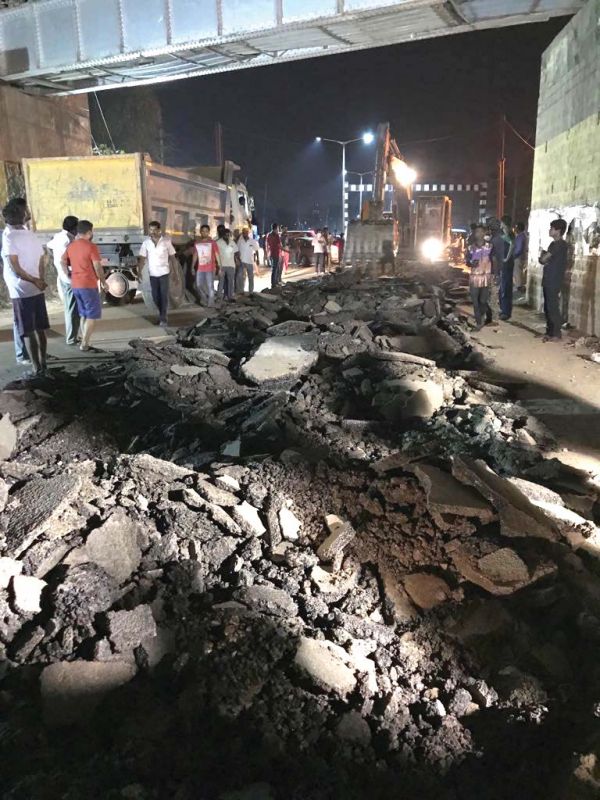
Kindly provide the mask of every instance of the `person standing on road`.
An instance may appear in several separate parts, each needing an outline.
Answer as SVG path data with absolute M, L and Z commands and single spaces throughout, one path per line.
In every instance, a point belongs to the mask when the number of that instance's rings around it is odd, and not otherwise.
M 502 261 L 500 276 L 500 310 L 501 308 L 500 320 L 507 321 L 512 317 L 513 299 L 514 261 L 514 234 L 512 230 L 512 222 L 511 217 L 506 215 L 502 217 L 501 224 L 502 237 L 504 244 L 504 255 Z
M 323 263 L 325 272 L 330 271 L 330 250 L 331 238 L 329 232 L 329 230 L 326 226 L 321 233 L 322 244 L 324 256 Z
M 228 301 L 234 301 L 235 285 L 235 273 L 236 267 L 239 263 L 239 254 L 238 247 L 232 239 L 230 230 L 225 228 L 217 242 L 220 273 L 218 288 L 218 296 Z
M 496 219 L 492 219 L 489 224 L 491 240 L 492 276 L 489 301 L 490 314 L 489 321 L 493 323 L 497 322 L 501 312 L 500 303 L 500 285 L 501 275 L 505 254 L 505 243 L 502 233 L 500 221 Z
M 248 290 L 251 295 L 254 291 L 254 263 L 258 264 L 259 254 L 259 246 L 257 241 L 250 235 L 250 231 L 248 227 L 244 227 L 237 243 L 239 252 L 240 264 L 236 267 L 235 284 L 236 293 L 243 294 L 245 287 L 245 276 L 248 275 Z
M 138 273 L 140 277 L 147 261 L 152 297 L 159 314 L 158 324 L 162 327 L 167 327 L 168 323 L 169 291 L 169 275 L 172 269 L 179 268 L 175 262 L 176 251 L 170 239 L 162 234 L 161 225 L 157 220 L 149 223 L 149 235 L 142 244 L 139 252 L 138 267 Z
M 312 242 L 313 246 L 313 251 L 315 255 L 315 269 L 317 274 L 324 272 L 325 258 L 324 247 L 322 233 L 320 229 L 316 229 Z
M 513 255 L 514 257 L 514 288 L 520 292 L 525 292 L 526 286 L 526 279 L 527 257 L 528 248 L 527 235 L 525 231 L 525 226 L 522 222 L 516 223 L 516 232 Z
M 290 256 L 290 239 L 287 226 L 283 226 L 281 233 L 280 277 L 287 272 L 289 266 Z
M 43 248 L 34 234 L 25 227 L 26 216 L 24 208 L 16 204 L 8 203 L 3 210 L 4 219 L 8 227 L 3 238 L 2 250 L 3 274 L 13 306 L 14 329 L 20 338 L 27 341 L 31 362 L 33 366 L 32 376 L 39 375 L 46 371 L 47 348 L 47 338 L 46 331 L 50 328 L 47 312 L 44 293 L 47 286 L 44 274 L 45 260 Z
M 62 298 L 64 308 L 65 330 L 65 340 L 67 345 L 74 347 L 77 343 L 80 325 L 80 319 L 76 300 L 72 290 L 70 273 L 63 270 L 62 258 L 68 246 L 75 238 L 77 230 L 78 219 L 74 216 L 66 216 L 63 221 L 62 229 L 48 242 L 47 247 L 51 253 L 57 274 L 57 289 Z
M 485 241 L 485 231 L 483 225 L 477 225 L 472 232 L 472 242 L 468 249 L 466 261 L 470 268 L 469 284 L 476 325 L 474 330 L 479 331 L 490 317 L 489 302 L 490 287 L 492 280 L 491 244 Z
M 30 366 L 31 362 L 24 337 L 19 334 L 16 321 L 13 326 L 13 335 L 15 351 L 15 357 L 17 364 L 25 366 Z M 6 207 L 11 208 L 15 207 L 23 212 L 25 221 L 24 223 L 25 227 L 31 217 L 25 198 L 13 198 L 8 203 Z M 0 254 L 4 254 L 5 244 L 5 237 L 10 229 L 10 225 L 7 224 L 2 233 L 2 242 Z
M 266 238 L 266 253 L 271 269 L 271 288 L 273 288 L 281 283 L 280 258 L 282 252 L 281 239 L 278 229 L 278 224 L 274 221 L 270 232 Z
M 101 319 L 102 313 L 102 303 L 98 284 L 106 291 L 106 283 L 99 250 L 93 243 L 93 224 L 87 220 L 80 220 L 77 226 L 77 237 L 67 248 L 62 258 L 62 264 L 64 272 L 70 269 L 72 290 L 76 299 L 79 315 L 82 321 L 82 341 L 79 349 L 85 353 L 90 350 L 90 344 L 97 320 Z
M 542 341 L 559 341 L 561 337 L 562 318 L 560 306 L 560 295 L 568 262 L 568 246 L 564 238 L 567 227 L 566 221 L 562 219 L 557 219 L 551 222 L 549 234 L 552 240 L 547 250 L 540 253 L 539 261 L 543 266 L 542 284 L 544 300 L 544 311 L 546 318 L 546 334 Z
M 192 269 L 196 277 L 196 285 L 201 305 L 209 307 L 214 306 L 214 282 L 219 260 L 219 250 L 217 244 L 210 236 L 210 227 L 206 224 L 201 226 L 200 233 L 200 240 L 195 243 L 192 258 Z

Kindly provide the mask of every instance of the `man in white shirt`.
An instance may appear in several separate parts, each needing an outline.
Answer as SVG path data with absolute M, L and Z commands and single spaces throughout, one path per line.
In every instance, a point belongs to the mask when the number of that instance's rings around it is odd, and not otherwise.
M 14 323 L 13 330 L 13 334 L 16 363 L 26 366 L 32 365 L 24 338 L 19 333 L 16 323 Z M 12 198 L 7 205 L 11 206 L 15 206 L 23 210 L 25 217 L 25 225 L 31 217 L 25 198 Z M 2 242 L 0 252 L 0 257 L 3 253 L 5 248 L 5 238 L 11 226 L 7 225 L 2 232 Z
M 315 265 L 317 274 L 324 271 L 325 258 L 324 243 L 323 237 L 320 229 L 317 229 L 312 239 L 313 249 L 315 256 Z
M 172 267 L 176 270 L 175 257 L 176 252 L 170 239 L 162 235 L 160 222 L 154 221 L 149 223 L 149 237 L 142 243 L 139 254 L 138 270 L 141 277 L 144 266 L 147 262 L 153 300 L 159 313 L 159 325 L 166 328 L 168 324 L 167 320 L 169 297 L 169 274 Z
M 233 302 L 235 289 L 235 273 L 236 267 L 240 262 L 238 246 L 233 240 L 229 229 L 225 229 L 217 241 L 217 245 L 219 253 L 220 272 L 219 276 L 218 293 L 219 298 L 223 298 Z
M 77 217 L 67 216 L 63 221 L 62 230 L 56 234 L 47 245 L 52 255 L 53 261 L 57 274 L 57 288 L 63 299 L 65 324 L 65 334 L 66 344 L 72 346 L 76 345 L 80 326 L 80 317 L 78 312 L 77 303 L 71 287 L 71 279 L 68 269 L 64 269 L 62 265 L 62 258 L 68 246 L 75 238 L 77 230 L 78 221 Z
M 254 263 L 258 264 L 259 250 L 259 246 L 257 241 L 251 237 L 249 227 L 244 227 L 237 243 L 239 254 L 240 263 L 236 266 L 235 275 L 235 289 L 236 293 L 243 293 L 245 286 L 245 276 L 248 275 L 248 281 L 249 293 L 254 293 Z
M 44 278 L 44 252 L 35 235 L 25 228 L 25 213 L 23 209 L 9 202 L 3 210 L 4 219 L 8 227 L 3 238 L 3 247 L 2 254 L 4 279 L 7 285 L 12 303 L 15 327 L 21 337 L 27 340 L 35 375 L 41 374 L 46 368 L 47 339 L 46 332 L 49 328 L 49 324 L 44 295 L 46 284 Z

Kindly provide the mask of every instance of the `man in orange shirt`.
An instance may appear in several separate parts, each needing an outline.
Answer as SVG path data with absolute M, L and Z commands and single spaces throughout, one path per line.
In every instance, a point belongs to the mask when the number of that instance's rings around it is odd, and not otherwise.
M 82 323 L 82 340 L 80 348 L 84 352 L 90 350 L 90 342 L 96 323 L 102 316 L 102 303 L 98 285 L 106 289 L 104 271 L 101 265 L 101 256 L 97 246 L 92 243 L 93 235 L 93 224 L 86 220 L 80 220 L 77 226 L 77 237 L 67 248 L 61 262 L 64 268 L 70 274 L 73 293 L 76 299 L 78 310 Z

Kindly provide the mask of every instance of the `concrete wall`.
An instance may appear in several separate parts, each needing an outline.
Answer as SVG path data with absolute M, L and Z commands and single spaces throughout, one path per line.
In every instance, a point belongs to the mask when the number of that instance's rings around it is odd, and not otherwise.
M 553 42 L 543 55 L 537 127 L 530 223 L 530 259 L 528 281 L 528 296 L 533 305 L 541 309 L 541 268 L 537 262 L 540 247 L 547 247 L 549 222 L 556 217 L 563 217 L 569 226 L 570 263 L 563 294 L 563 311 L 569 322 L 589 334 L 600 335 L 600 27 L 600 0 L 590 0 L 587 4 L 569 23 Z

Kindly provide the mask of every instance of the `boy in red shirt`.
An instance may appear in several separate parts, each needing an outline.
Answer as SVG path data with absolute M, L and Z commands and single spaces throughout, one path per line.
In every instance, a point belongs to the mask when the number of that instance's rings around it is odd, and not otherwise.
M 82 342 L 79 348 L 84 352 L 90 350 L 90 342 L 96 323 L 102 316 L 102 303 L 98 283 L 105 291 L 106 287 L 104 272 L 101 263 L 101 256 L 97 246 L 92 243 L 93 235 L 93 224 L 86 220 L 80 220 L 77 226 L 77 238 L 67 248 L 61 262 L 64 268 L 70 274 L 73 293 L 76 299 L 78 310 L 82 323 Z
M 210 238 L 210 229 L 208 225 L 202 225 L 200 232 L 200 240 L 195 243 L 192 258 L 192 269 L 196 274 L 196 285 L 200 298 L 201 304 L 210 307 L 214 306 L 214 284 L 215 274 L 218 264 L 218 248 L 216 242 Z

